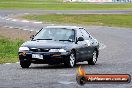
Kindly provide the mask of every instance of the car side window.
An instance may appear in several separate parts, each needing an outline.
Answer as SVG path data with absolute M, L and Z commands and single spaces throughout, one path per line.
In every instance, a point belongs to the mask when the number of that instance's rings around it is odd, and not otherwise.
M 94 39 L 93 38 L 90 34 L 89 37 L 90 39 Z
M 80 29 L 77 31 L 77 38 L 82 37 L 83 37 L 83 35 Z
M 83 33 L 84 40 L 89 40 L 89 36 L 90 36 L 86 31 L 85 29 L 81 29 L 82 35 Z

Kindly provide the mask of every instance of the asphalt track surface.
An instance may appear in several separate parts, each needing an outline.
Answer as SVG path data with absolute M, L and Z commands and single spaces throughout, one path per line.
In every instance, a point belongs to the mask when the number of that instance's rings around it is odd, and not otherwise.
M 42 28 L 44 26 L 51 25 L 53 24 L 42 24 L 42 22 L 30 22 L 26 20 L 19 20 L 10 18 L 10 16 L 18 15 L 27 14 L 132 14 L 132 10 L 0 10 L 0 26 L 5 26 L 17 28 L 23 29 L 27 30 L 26 29 L 30 30 L 28 29 L 33 30 L 38 30 Z
M 105 48 L 100 49 L 100 53 L 97 64 L 93 66 L 92 65 L 88 65 L 87 62 L 78 63 L 76 67 L 74 68 L 66 68 L 62 66 L 64 65 L 58 65 L 52 66 L 41 64 L 37 65 L 32 64 L 30 68 L 28 69 L 22 69 L 19 64 L 20 63 L 8 64 L 1 64 L 0 67 L 0 88 L 4 88 L 2 87 L 9 88 L 132 88 L 132 83 L 126 84 L 87 84 L 83 86 L 79 86 L 76 82 L 76 72 L 78 68 L 80 65 L 85 69 L 87 73 L 92 74 L 92 73 L 96 74 L 100 73 L 101 74 L 128 74 L 132 75 L 132 68 L 131 70 L 132 64 L 132 30 L 127 28 L 120 28 L 97 26 L 86 26 L 85 28 L 97 39 L 104 44 L 105 44 Z M 45 26 L 46 25 L 38 22 L 29 22 L 25 21 L 21 22 L 11 19 L 5 16 L 7 16 L 15 14 L 19 14 L 19 11 L 6 11 L 0 10 L 0 14 L 1 16 L 0 21 L 0 25 L 2 26 L 19 27 L 20 29 L 23 28 L 31 30 L 36 31 L 43 26 Z M 27 27 L 21 27 L 25 25 Z M 31 23 L 30 25 L 27 23 Z

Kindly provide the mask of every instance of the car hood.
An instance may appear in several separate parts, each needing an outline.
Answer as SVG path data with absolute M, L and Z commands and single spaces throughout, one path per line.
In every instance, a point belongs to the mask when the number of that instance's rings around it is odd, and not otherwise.
M 64 41 L 66 42 L 62 41 L 54 41 L 48 40 L 50 41 L 42 40 L 38 40 L 36 41 L 28 41 L 22 44 L 22 46 L 30 48 L 45 48 L 50 49 L 54 48 L 58 49 L 62 48 L 66 49 L 67 46 L 73 43 L 71 42 Z

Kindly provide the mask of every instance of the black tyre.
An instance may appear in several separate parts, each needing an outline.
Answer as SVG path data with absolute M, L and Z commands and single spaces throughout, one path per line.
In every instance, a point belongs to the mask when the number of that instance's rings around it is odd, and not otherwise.
M 27 61 L 20 61 L 20 64 L 22 68 L 29 68 L 29 67 L 31 64 L 31 62 Z
M 95 50 L 93 53 L 93 54 L 92 58 L 88 60 L 88 64 L 91 65 L 95 65 L 97 61 L 98 55 L 97 51 Z
M 76 62 L 76 57 L 74 52 L 71 52 L 71 53 L 67 59 L 64 63 L 65 66 L 72 68 L 75 66 Z

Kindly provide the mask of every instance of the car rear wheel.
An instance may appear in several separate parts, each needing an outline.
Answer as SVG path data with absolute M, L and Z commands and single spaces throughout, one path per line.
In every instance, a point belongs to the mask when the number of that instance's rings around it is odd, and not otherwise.
M 76 62 L 76 59 L 75 54 L 76 53 L 72 52 L 71 53 L 69 56 L 67 61 L 65 62 L 64 63 L 65 66 L 70 67 L 71 67 L 71 68 L 75 66 Z
M 27 61 L 20 61 L 20 64 L 22 68 L 29 68 L 29 67 L 31 64 L 31 62 Z
M 98 55 L 97 56 L 97 52 L 96 49 L 93 53 L 93 55 L 91 59 L 89 61 L 88 59 L 88 64 L 91 65 L 95 65 L 96 64 Z

